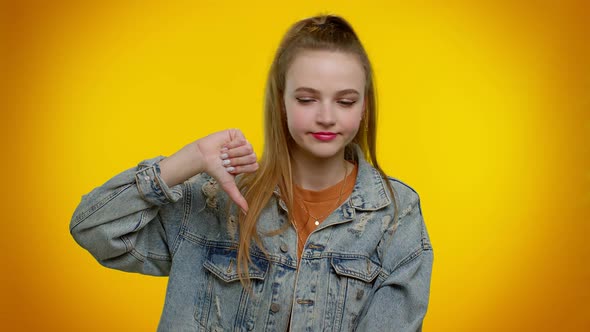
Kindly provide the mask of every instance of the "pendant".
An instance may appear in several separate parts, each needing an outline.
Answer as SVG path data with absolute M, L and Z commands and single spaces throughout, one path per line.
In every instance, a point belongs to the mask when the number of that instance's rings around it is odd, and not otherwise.
M 318 226 L 320 222 L 318 220 L 314 220 L 316 221 L 314 222 L 316 226 Z

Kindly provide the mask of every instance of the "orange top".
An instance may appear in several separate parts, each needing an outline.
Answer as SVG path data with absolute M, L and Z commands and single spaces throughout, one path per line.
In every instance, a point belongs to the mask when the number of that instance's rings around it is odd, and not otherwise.
M 294 185 L 294 196 L 295 201 L 293 207 L 294 211 L 295 226 L 297 230 L 298 238 L 298 257 L 300 258 L 306 241 L 309 235 L 318 227 L 315 223 L 315 216 L 320 223 L 324 220 L 349 197 L 353 190 L 356 180 L 359 165 L 355 164 L 351 173 L 338 183 L 320 191 L 307 190 L 295 184 Z M 338 204 L 337 202 L 342 189 L 342 194 Z

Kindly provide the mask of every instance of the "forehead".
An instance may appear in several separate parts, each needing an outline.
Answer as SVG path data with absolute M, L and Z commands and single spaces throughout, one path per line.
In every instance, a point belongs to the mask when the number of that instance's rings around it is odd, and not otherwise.
M 365 75 L 364 70 L 358 56 L 352 53 L 348 53 L 336 51 L 317 51 L 305 50 L 296 55 L 293 61 L 289 67 L 286 74 L 286 90 L 290 91 L 302 86 L 313 88 L 320 91 L 327 92 L 337 91 L 347 89 L 355 89 L 360 92 L 364 91 L 365 81 Z

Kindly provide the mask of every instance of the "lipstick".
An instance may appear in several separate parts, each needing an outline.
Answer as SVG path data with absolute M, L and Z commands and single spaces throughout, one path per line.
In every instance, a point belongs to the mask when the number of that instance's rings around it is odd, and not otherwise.
M 337 135 L 336 133 L 328 132 L 314 132 L 316 133 L 312 133 L 312 136 L 317 139 L 323 141 L 329 141 L 334 139 Z

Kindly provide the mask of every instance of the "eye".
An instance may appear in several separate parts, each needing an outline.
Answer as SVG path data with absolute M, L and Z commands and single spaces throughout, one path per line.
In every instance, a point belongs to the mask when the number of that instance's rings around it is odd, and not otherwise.
M 307 104 L 314 101 L 314 99 L 308 98 L 297 98 L 295 99 L 299 102 L 297 103 L 303 104 Z
M 356 101 L 346 100 L 341 100 L 337 102 L 346 107 L 350 107 L 356 103 Z

